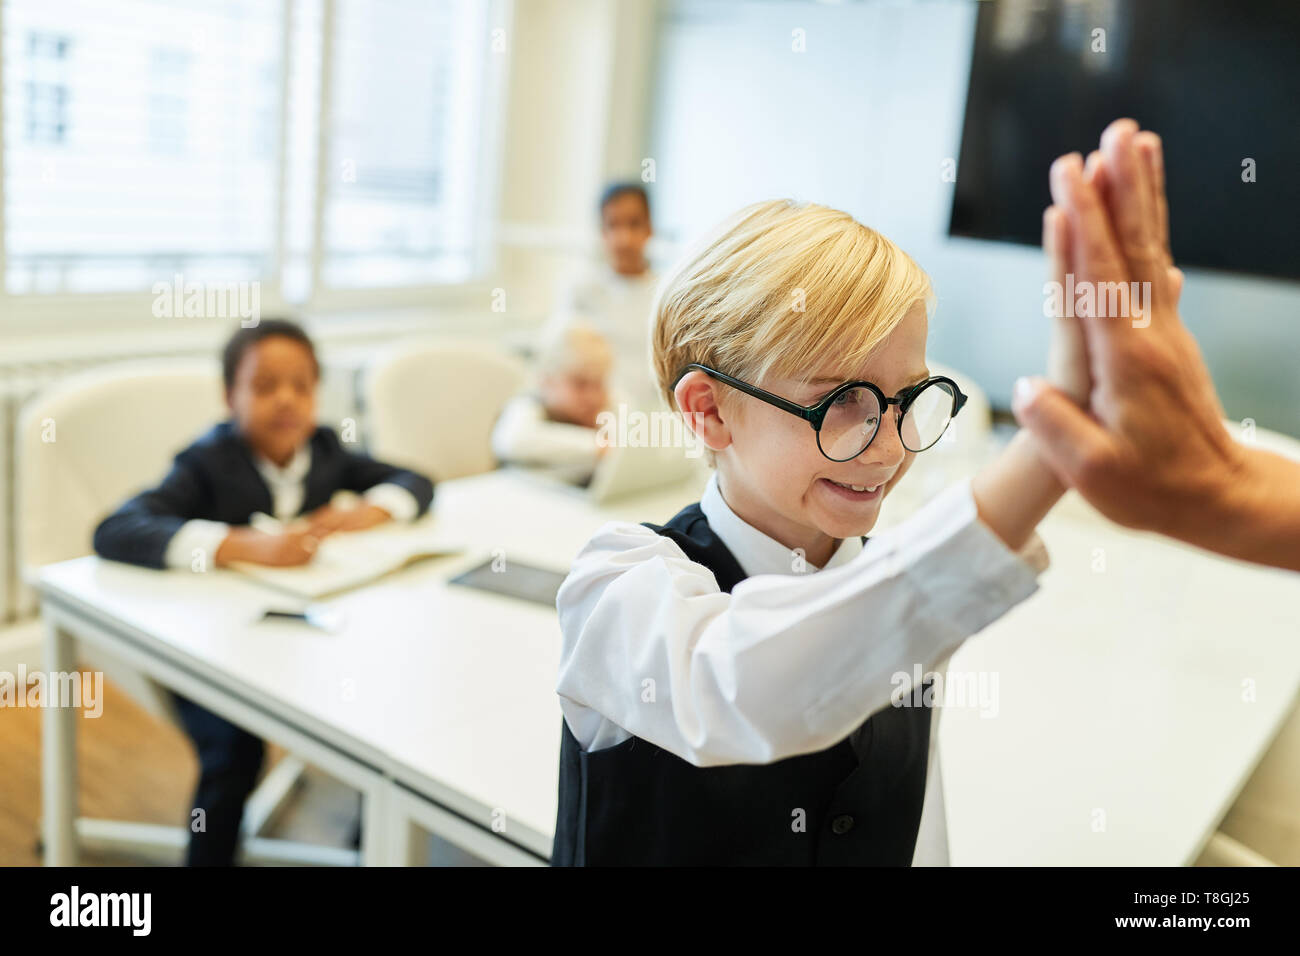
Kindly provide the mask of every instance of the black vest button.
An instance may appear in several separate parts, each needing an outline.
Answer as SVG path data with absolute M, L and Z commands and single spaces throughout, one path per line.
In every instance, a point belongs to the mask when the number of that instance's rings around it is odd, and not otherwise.
M 854 818 L 850 815 L 845 814 L 835 817 L 832 822 L 832 832 L 838 835 L 842 835 L 850 831 L 854 825 Z

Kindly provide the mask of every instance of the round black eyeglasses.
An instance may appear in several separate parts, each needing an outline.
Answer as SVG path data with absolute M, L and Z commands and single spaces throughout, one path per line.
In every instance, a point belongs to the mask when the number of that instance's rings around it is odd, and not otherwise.
M 699 363 L 691 363 L 680 372 L 678 381 L 691 370 L 699 370 L 713 378 L 809 422 L 816 434 L 819 449 L 827 459 L 838 462 L 851 460 L 864 452 L 877 434 L 884 411 L 891 405 L 897 406 L 896 420 L 902 445 L 911 452 L 924 451 L 937 443 L 968 398 L 952 379 L 942 376 L 931 377 L 911 387 L 896 397 L 887 398 L 877 385 L 864 381 L 845 382 L 812 406 L 803 406 Z

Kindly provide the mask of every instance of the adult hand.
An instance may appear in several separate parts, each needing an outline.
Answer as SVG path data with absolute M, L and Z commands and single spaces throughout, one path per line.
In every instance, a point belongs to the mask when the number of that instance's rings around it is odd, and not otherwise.
M 1232 556 L 1300 570 L 1300 465 L 1235 442 L 1222 422 L 1222 410 L 1198 346 L 1179 318 L 1177 305 L 1183 277 L 1170 259 L 1161 144 L 1155 134 L 1140 132 L 1135 121 L 1122 118 L 1103 132 L 1100 152 L 1090 156 L 1087 167 L 1077 153 L 1059 158 L 1050 171 L 1053 202 L 1065 218 L 1059 235 L 1076 289 L 1090 286 L 1094 304 L 1107 302 L 1109 283 L 1139 283 L 1140 294 L 1125 315 L 1108 315 L 1103 307 L 1078 316 L 1089 357 L 1091 415 L 1060 391 L 1035 378 L 1018 381 L 1012 405 L 1016 418 L 1037 438 L 1041 452 L 1058 476 L 1113 521 L 1132 527 L 1152 530 Z

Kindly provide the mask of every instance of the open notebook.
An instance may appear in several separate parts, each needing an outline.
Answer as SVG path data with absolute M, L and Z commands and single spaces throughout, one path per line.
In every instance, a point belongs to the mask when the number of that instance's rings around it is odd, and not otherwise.
M 272 567 L 242 562 L 231 563 L 233 569 L 275 589 L 304 598 L 317 599 L 371 582 L 419 560 L 459 553 L 463 548 L 425 521 L 413 526 L 385 526 L 361 532 L 339 532 L 324 538 L 310 563 L 297 567 Z

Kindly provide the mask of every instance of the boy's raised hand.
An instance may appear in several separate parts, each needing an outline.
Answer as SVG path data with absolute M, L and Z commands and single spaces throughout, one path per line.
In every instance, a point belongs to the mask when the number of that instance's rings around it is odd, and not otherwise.
M 1066 217 L 1061 209 L 1054 205 L 1045 209 L 1043 221 L 1043 247 L 1048 262 L 1050 282 L 1055 283 L 1057 295 L 1052 301 L 1056 304 L 1052 317 L 1052 330 L 1047 363 L 1047 380 L 1082 407 L 1088 406 L 1091 384 L 1087 347 L 1079 320 L 1065 306 L 1065 290 L 1069 288 L 1069 232 Z

